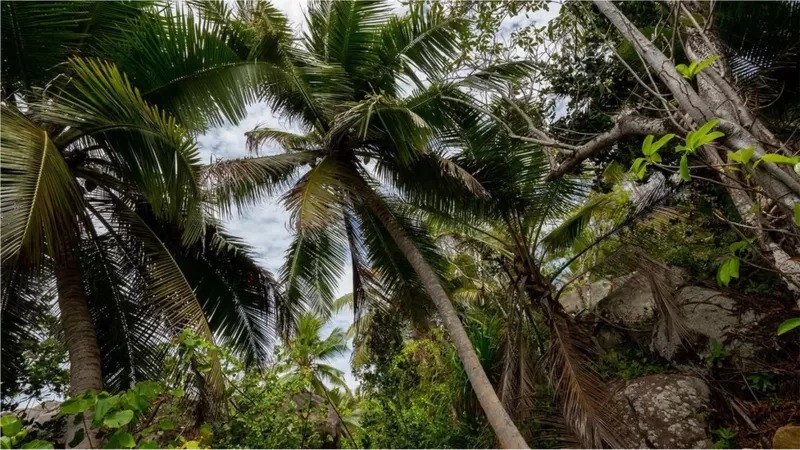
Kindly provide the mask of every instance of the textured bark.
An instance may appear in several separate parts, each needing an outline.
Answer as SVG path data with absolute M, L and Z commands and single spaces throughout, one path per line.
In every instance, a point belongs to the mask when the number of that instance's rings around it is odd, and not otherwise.
M 577 148 L 571 158 L 563 162 L 548 174 L 547 179 L 552 180 L 559 178 L 574 169 L 584 161 L 596 155 L 601 151 L 610 147 L 618 141 L 626 137 L 640 135 L 640 136 L 665 134 L 670 131 L 666 120 L 655 119 L 627 114 L 623 114 L 618 117 L 614 126 L 608 131 L 599 135 L 590 141 Z
M 435 272 L 384 202 L 368 185 L 359 183 L 356 187 L 359 196 L 367 206 L 379 219 L 416 272 L 433 302 L 447 330 L 482 408 L 502 447 L 507 448 L 528 448 L 527 444 L 509 415 L 503 407 L 491 383 L 481 365 L 477 355 L 456 311 Z
M 77 239 L 64 238 L 62 243 L 55 251 L 55 269 L 62 326 L 70 361 L 70 395 L 81 395 L 87 391 L 98 392 L 103 388 L 101 365 L 101 355 L 82 282 L 82 274 L 77 256 Z M 70 417 L 67 425 L 65 446 L 71 441 L 78 430 L 84 428 L 84 439 L 73 448 L 93 448 L 98 446 L 96 431 L 91 428 L 91 414 L 84 414 L 83 424 L 75 425 Z

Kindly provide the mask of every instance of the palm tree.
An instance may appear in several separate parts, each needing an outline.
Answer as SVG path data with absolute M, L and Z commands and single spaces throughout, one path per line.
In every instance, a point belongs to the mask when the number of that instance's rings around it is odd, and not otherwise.
M 207 169 L 216 182 L 218 195 L 240 205 L 254 202 L 263 196 L 285 188 L 284 201 L 292 213 L 296 236 L 290 249 L 284 277 L 289 301 L 307 302 L 324 313 L 333 300 L 333 286 L 349 251 L 354 274 L 354 307 L 357 312 L 369 282 L 367 266 L 360 258 L 365 247 L 373 266 L 396 266 L 399 260 L 411 268 L 416 280 L 432 300 L 452 340 L 482 406 L 503 447 L 523 447 L 527 445 L 495 394 L 433 264 L 421 247 L 420 233 L 390 204 L 379 180 L 391 189 L 408 194 L 422 192 L 415 183 L 429 173 L 436 180 L 457 178 L 478 193 L 479 189 L 469 176 L 446 158 L 445 144 L 434 139 L 440 129 L 451 127 L 469 97 L 444 76 L 458 51 L 458 36 L 464 22 L 444 16 L 440 7 L 411 6 L 409 15 L 395 16 L 384 1 L 340 1 L 311 3 L 307 15 L 307 32 L 298 40 L 293 39 L 285 18 L 272 8 L 260 3 L 242 5 L 237 9 L 209 1 L 199 4 L 207 19 L 214 21 L 251 48 L 250 59 L 276 61 L 277 70 L 270 82 L 263 85 L 262 96 L 273 109 L 302 127 L 302 135 L 261 127 L 248 134 L 252 149 L 273 141 L 286 150 L 285 154 L 223 162 Z M 509 72 L 495 69 L 468 78 L 473 83 Z M 292 185 L 292 180 L 305 166 L 310 168 Z M 391 269 L 379 275 L 396 279 L 400 272 L 391 275 Z M 436 190 L 422 193 L 443 198 Z M 270 43 L 265 55 L 263 42 Z
M 337 427 L 342 426 L 348 438 L 352 441 L 352 435 L 340 412 L 342 398 L 338 389 L 348 390 L 342 371 L 326 363 L 335 357 L 344 354 L 348 348 L 346 335 L 343 329 L 334 328 L 326 338 L 322 339 L 320 333 L 325 323 L 317 316 L 308 312 L 300 315 L 297 321 L 296 333 L 293 338 L 285 343 L 289 368 L 284 376 L 301 380 L 308 385 L 309 390 L 306 405 L 309 410 L 314 402 L 311 396 L 315 394 L 325 399 L 338 417 Z M 331 390 L 326 386 L 326 382 L 338 390 L 332 397 Z
M 485 111 L 464 130 L 463 149 L 454 160 L 465 170 L 470 171 L 490 195 L 487 199 L 463 197 L 456 206 L 443 211 L 437 204 L 416 201 L 415 206 L 426 213 L 432 229 L 440 238 L 455 238 L 455 248 L 475 258 L 471 263 L 484 268 L 498 263 L 502 269 L 495 286 L 509 286 L 503 293 L 505 299 L 492 302 L 505 310 L 506 323 L 499 389 L 501 393 L 530 392 L 529 382 L 518 375 L 531 365 L 532 353 L 520 341 L 519 332 L 533 330 L 534 337 L 540 338 L 536 326 L 541 316 L 549 329 L 549 348 L 540 348 L 548 357 L 548 376 L 560 399 L 565 419 L 585 445 L 596 447 L 604 445 L 620 446 L 625 436 L 620 436 L 618 423 L 605 407 L 608 392 L 591 368 L 588 340 L 557 300 L 567 281 L 565 273 L 594 246 L 654 211 L 655 207 L 675 191 L 668 183 L 656 184 L 639 193 L 637 202 L 620 201 L 614 192 L 607 194 L 590 194 L 591 185 L 579 177 L 565 177 L 548 181 L 549 163 L 542 147 L 512 138 L 510 130 L 525 127 L 509 104 L 494 104 L 490 115 Z M 476 275 L 482 282 L 477 287 L 462 267 L 455 267 L 453 274 L 457 282 L 453 289 L 462 301 L 473 302 L 484 298 L 485 277 Z M 599 230 L 597 216 L 605 216 L 605 231 L 593 235 L 587 229 L 590 224 Z M 514 403 L 509 409 L 520 410 L 524 404 Z M 517 395 L 511 395 L 515 403 L 521 401 Z
M 253 359 L 265 357 L 275 310 L 275 284 L 270 274 L 255 264 L 247 248 L 226 233 L 213 218 L 203 187 L 196 144 L 185 124 L 195 129 L 224 120 L 240 118 L 253 85 L 253 68 L 239 69 L 240 58 L 214 26 L 197 22 L 192 15 L 155 8 L 146 3 L 3 3 L 3 89 L 0 164 L 2 171 L 2 228 L 3 322 L 13 319 L 25 323 L 25 305 L 39 294 L 33 286 L 42 285 L 58 292 L 59 309 L 71 365 L 70 393 L 128 388 L 133 381 L 160 373 L 160 360 L 154 345 L 188 326 L 211 341 L 217 334 Z M 216 363 L 206 388 L 220 395 L 222 378 Z
M 337 387 L 346 387 L 342 371 L 326 363 L 335 357 L 344 354 L 348 349 L 345 332 L 339 328 L 334 328 L 326 338 L 322 339 L 320 333 L 324 323 L 320 318 L 311 313 L 304 313 L 298 317 L 295 336 L 285 343 L 286 349 L 286 356 L 290 363 L 290 368 L 286 375 L 292 377 L 298 377 L 309 380 L 310 388 L 320 395 L 326 395 L 325 382 Z

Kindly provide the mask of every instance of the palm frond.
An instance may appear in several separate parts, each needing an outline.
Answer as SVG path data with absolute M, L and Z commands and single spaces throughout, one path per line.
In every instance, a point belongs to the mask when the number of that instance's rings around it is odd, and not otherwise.
M 594 213 L 598 210 L 606 208 L 610 200 L 602 196 L 597 196 L 592 198 L 576 211 L 548 233 L 542 240 L 542 244 L 549 250 L 554 250 L 572 247 L 575 241 L 581 234 L 588 225 Z
M 56 74 L 55 68 L 65 61 L 69 55 L 86 35 L 82 33 L 81 26 L 89 22 L 89 15 L 85 3 L 81 2 L 70 3 L 56 2 L 9 2 L 2 4 L 2 48 L 4 62 L 2 68 L 3 86 L 8 96 L 14 91 L 25 91 L 35 86 L 42 86 Z
M 343 196 L 352 184 L 348 181 L 354 177 L 352 171 L 333 157 L 326 157 L 321 160 L 295 184 L 293 188 L 284 195 L 284 203 L 292 215 L 292 225 L 300 233 L 310 230 L 318 230 L 333 222 L 341 219 L 344 200 Z
M 208 186 L 208 191 L 213 203 L 223 212 L 230 213 L 232 208 L 241 208 L 256 204 L 272 195 L 289 186 L 302 167 L 316 161 L 319 156 L 318 152 L 298 152 L 251 158 L 244 158 L 218 162 L 203 167 L 202 175 Z
M 142 99 L 140 94 L 114 65 L 98 61 L 73 58 L 69 61 L 75 76 L 70 91 L 61 93 L 34 106 L 35 117 L 43 122 L 70 128 L 55 139 L 60 147 L 67 147 L 83 138 L 90 137 L 101 145 L 116 171 L 118 178 L 134 185 L 154 207 L 156 212 L 177 221 L 197 204 L 199 197 L 199 185 L 198 181 L 199 159 L 195 141 L 175 119 Z
M 144 256 L 144 274 L 148 287 L 148 301 L 153 303 L 164 317 L 169 330 L 174 337 L 178 335 L 187 327 L 213 344 L 214 336 L 202 308 L 202 303 L 173 254 L 164 242 L 148 224 L 146 220 L 112 193 L 106 192 L 110 199 L 113 216 L 117 227 L 125 227 L 130 236 L 135 237 L 143 248 Z M 212 401 L 220 398 L 224 392 L 224 383 L 219 359 L 215 352 L 211 352 L 211 368 L 207 381 Z M 113 223 L 105 220 L 108 229 L 114 229 Z
M 75 182 L 69 167 L 54 144 L 47 131 L 39 127 L 10 106 L 3 104 L 2 109 L 3 130 L 0 134 L 0 197 L 2 201 L 2 262 L 4 267 L 21 256 L 33 263 L 39 262 L 42 255 L 47 253 L 45 246 L 52 245 L 61 237 L 78 232 L 77 222 L 83 214 L 83 200 L 79 186 Z
M 311 135 L 303 135 L 294 133 L 279 129 L 262 127 L 258 127 L 246 133 L 248 150 L 257 153 L 259 149 L 272 143 L 276 144 L 285 151 L 310 150 L 321 144 L 320 140 L 317 136 Z
M 260 84 L 267 81 L 275 69 L 275 65 L 262 61 L 249 61 L 228 44 L 229 38 L 217 23 L 199 18 L 188 10 L 179 8 L 166 8 L 157 15 L 153 14 L 140 19 L 135 27 L 127 27 L 119 38 L 106 43 L 102 52 L 119 67 L 141 91 L 144 99 L 157 104 L 180 119 L 181 123 L 193 129 L 204 129 L 210 126 L 220 126 L 229 121 L 236 123 L 245 117 L 247 105 L 257 101 Z
M 329 317 L 330 309 L 335 299 L 336 288 L 346 260 L 346 239 L 341 230 L 332 225 L 320 230 L 297 233 L 287 252 L 285 264 L 281 272 L 281 282 L 284 287 L 286 301 L 290 307 L 301 309 L 309 307 L 321 317 Z
M 402 17 L 392 17 L 381 30 L 379 44 L 376 51 L 380 60 L 380 66 L 373 76 L 377 80 L 376 85 L 396 87 L 392 85 L 400 75 L 408 81 L 418 81 L 417 71 L 429 79 L 435 79 L 443 75 L 449 63 L 458 52 L 459 34 L 467 24 L 460 18 L 446 17 L 440 8 L 428 8 L 421 4 L 411 4 L 409 14 Z
M 379 28 L 391 14 L 388 4 L 379 0 L 345 0 L 336 2 L 324 1 L 316 1 L 309 4 L 306 20 L 309 29 L 304 36 L 304 42 L 307 49 L 323 62 L 339 64 L 350 76 L 362 75 L 355 71 L 370 67 L 375 67 L 376 57 L 374 47 Z
M 586 447 L 599 448 L 605 445 L 619 448 L 624 446 L 625 439 L 621 434 L 624 428 L 617 417 L 608 409 L 608 401 L 611 393 L 593 371 L 587 354 L 589 347 L 584 338 L 576 329 L 576 325 L 564 312 L 557 311 L 550 313 L 550 349 L 546 364 L 551 382 L 562 404 L 562 411 L 567 423 Z

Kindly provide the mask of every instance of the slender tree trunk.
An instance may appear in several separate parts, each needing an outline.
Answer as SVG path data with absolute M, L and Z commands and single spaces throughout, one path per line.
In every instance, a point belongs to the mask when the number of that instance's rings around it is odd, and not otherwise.
M 66 238 L 56 250 L 54 257 L 59 304 L 62 326 L 70 361 L 70 395 L 80 395 L 87 391 L 100 392 L 103 387 L 101 367 L 101 355 L 82 282 L 82 274 L 77 256 L 77 239 Z M 76 425 L 70 416 L 67 426 L 65 446 L 69 444 L 75 435 L 83 427 L 84 439 L 72 448 L 93 448 L 98 446 L 96 431 L 91 428 L 91 414 L 85 414 L 83 422 Z
M 507 448 L 528 448 L 527 444 L 509 415 L 503 407 L 491 383 L 482 367 L 477 355 L 455 309 L 432 267 L 428 263 L 413 241 L 407 235 L 400 224 L 379 195 L 372 190 L 366 183 L 360 183 L 356 188 L 360 197 L 386 228 L 390 235 L 419 277 L 443 321 L 482 408 L 502 447 Z

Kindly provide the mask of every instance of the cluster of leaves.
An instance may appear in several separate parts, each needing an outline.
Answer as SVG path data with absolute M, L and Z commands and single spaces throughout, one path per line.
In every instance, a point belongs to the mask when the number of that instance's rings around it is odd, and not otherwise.
M 0 431 L 2 431 L 2 436 L 0 436 L 0 448 L 5 449 L 19 448 L 26 449 L 53 449 L 53 443 L 39 439 L 25 440 L 29 433 L 19 418 L 13 414 L 8 414 L 0 417 Z
M 720 57 L 718 55 L 713 55 L 701 61 L 692 61 L 689 65 L 683 64 L 676 65 L 675 69 L 684 77 L 688 79 L 692 79 L 699 73 L 709 66 Z
M 480 445 L 481 431 L 485 426 L 479 419 L 455 408 L 458 401 L 461 383 L 458 367 L 454 365 L 454 351 L 443 339 L 439 330 L 432 330 L 428 337 L 405 340 L 402 349 L 387 362 L 362 373 L 362 430 L 357 434 L 357 442 L 364 447 L 387 448 L 472 448 Z
M 697 130 L 690 131 L 686 136 L 683 144 L 675 146 L 675 151 L 680 154 L 679 173 L 681 178 L 685 181 L 691 180 L 688 158 L 696 153 L 702 146 L 722 137 L 724 133 L 717 131 L 711 131 L 719 124 L 719 119 L 714 119 L 699 127 Z M 673 134 L 667 134 L 654 143 L 654 135 L 648 135 L 643 142 L 642 147 L 642 151 L 643 157 L 636 158 L 631 168 L 631 172 L 641 181 L 644 177 L 648 166 L 654 164 L 662 163 L 662 158 L 658 151 L 666 144 L 676 136 Z
M 644 348 L 639 346 L 631 347 L 627 346 L 617 349 L 613 349 L 602 356 L 598 370 L 601 376 L 608 379 L 632 379 L 644 376 L 664 372 L 670 367 L 651 352 Z
M 273 366 L 259 370 L 252 370 L 238 373 L 228 392 L 228 401 L 233 406 L 224 417 L 213 423 L 214 438 L 212 442 L 214 448 L 231 448 L 235 447 L 256 448 L 321 448 L 330 435 L 327 431 L 328 407 L 324 402 L 315 402 L 310 399 L 304 381 L 294 377 L 290 378 L 280 377 L 280 371 Z

